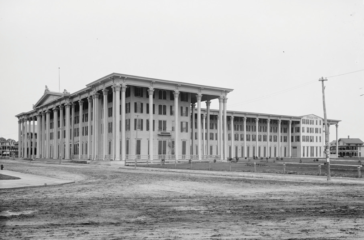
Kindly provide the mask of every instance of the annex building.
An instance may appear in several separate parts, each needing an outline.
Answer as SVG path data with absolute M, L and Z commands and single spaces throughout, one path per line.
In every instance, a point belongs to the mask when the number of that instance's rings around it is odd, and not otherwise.
M 44 94 L 34 106 L 32 110 L 18 114 L 19 156 L 25 158 L 80 159 L 125 161 L 138 159 L 151 162 L 158 159 L 174 160 L 191 159 L 212 159 L 225 160 L 231 157 L 294 157 L 301 158 L 322 157 L 325 145 L 323 119 L 317 115 L 294 116 L 257 113 L 227 110 L 228 95 L 233 89 L 223 88 L 113 73 L 88 84 L 82 89 L 72 94 L 65 91 L 61 93 L 51 91 L 46 87 Z M 210 109 L 210 103 L 215 100 L 219 102 L 219 109 Z M 328 124 L 338 126 L 338 120 L 328 120 Z M 30 135 L 29 131 L 36 133 Z

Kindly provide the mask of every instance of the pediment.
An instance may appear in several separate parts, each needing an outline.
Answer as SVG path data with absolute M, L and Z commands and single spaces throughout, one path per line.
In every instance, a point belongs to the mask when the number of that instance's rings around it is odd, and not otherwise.
M 34 106 L 34 108 L 36 108 L 51 102 L 63 96 L 61 95 L 63 94 L 55 92 L 45 91 L 44 95 L 40 98 Z
M 318 116 L 314 114 L 310 114 L 306 115 L 300 117 L 302 118 L 309 119 L 323 119 L 323 118 Z

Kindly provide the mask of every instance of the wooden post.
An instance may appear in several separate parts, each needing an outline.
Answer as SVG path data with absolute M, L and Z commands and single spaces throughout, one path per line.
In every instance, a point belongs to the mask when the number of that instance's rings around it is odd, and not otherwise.
M 324 81 L 327 81 L 327 79 L 324 79 L 323 77 L 318 80 L 322 82 L 323 106 L 324 114 L 325 133 L 325 149 L 327 168 L 327 181 L 330 181 L 331 179 L 330 166 L 330 158 L 329 153 L 330 155 L 329 144 L 329 130 L 327 122 L 327 117 L 325 99 L 325 90 Z
M 361 166 L 358 166 L 358 178 L 361 178 Z
M 286 164 L 284 162 L 283 167 L 283 171 L 285 175 L 286 172 Z
M 319 164 L 318 167 L 319 174 L 321 177 L 321 164 Z

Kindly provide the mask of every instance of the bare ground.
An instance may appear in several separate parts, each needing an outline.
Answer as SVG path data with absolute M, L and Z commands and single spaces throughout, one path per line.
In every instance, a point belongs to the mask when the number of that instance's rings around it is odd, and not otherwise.
M 3 161 L 6 169 L 77 181 L 69 185 L 0 191 L 0 225 L 0 239 L 67 239 L 71 238 L 88 239 L 146 239 L 151 238 L 174 239 L 296 239 L 364 239 L 364 192 L 362 186 L 335 185 L 303 183 L 292 183 L 262 180 L 249 180 L 163 172 L 149 172 L 142 169 L 120 169 L 114 165 L 64 165 L 10 161 Z

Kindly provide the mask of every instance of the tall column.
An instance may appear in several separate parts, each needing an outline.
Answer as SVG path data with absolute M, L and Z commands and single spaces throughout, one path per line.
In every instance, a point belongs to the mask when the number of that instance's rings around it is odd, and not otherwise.
M 202 155 L 205 160 L 206 156 L 206 115 L 204 112 L 202 115 L 202 130 L 203 128 L 202 133 L 202 146 L 203 152 L 202 150 Z
M 271 156 L 270 155 L 270 118 L 268 118 L 267 121 L 267 155 L 270 159 Z
M 28 158 L 28 140 L 27 142 L 28 136 L 28 126 L 27 121 L 28 123 L 28 118 L 26 117 L 24 121 L 24 158 Z
M 197 101 L 197 125 L 198 135 L 198 160 L 202 161 L 201 140 L 201 102 L 202 94 L 198 94 L 196 95 Z
M 46 139 L 46 158 L 49 159 L 50 157 L 50 111 L 51 110 L 47 109 L 46 114 L 46 136 L 47 134 Z
M 64 121 L 63 112 L 64 106 L 62 105 L 59 106 L 60 119 L 60 123 L 59 132 L 60 132 L 59 139 L 59 154 L 58 154 L 60 159 L 63 159 L 64 157 L 63 151 L 64 145 L 64 136 L 63 132 L 64 128 Z
M 338 124 L 336 124 L 336 151 L 337 157 L 339 157 L 338 144 Z
M 192 110 L 191 108 L 192 115 L 191 113 L 192 117 L 191 123 L 192 129 L 192 137 L 191 141 L 192 147 L 190 155 L 191 155 L 191 159 L 192 159 L 195 152 L 195 143 L 194 145 L 195 141 L 194 142 L 195 138 L 195 103 L 192 103 L 191 106 Z
M 292 158 L 292 153 L 291 138 L 291 132 L 292 124 L 292 120 L 289 120 L 288 133 L 289 133 L 288 140 L 289 145 L 288 148 L 289 148 L 288 155 L 289 153 L 288 157 L 291 158 Z
M 224 97 L 224 122 L 223 120 L 224 128 L 223 126 L 224 130 L 224 160 L 227 160 L 227 154 L 228 156 L 227 151 L 228 151 L 227 148 L 227 140 L 228 142 L 227 133 L 227 102 L 228 98 Z
M 83 121 L 83 100 L 79 100 L 79 132 L 82 134 L 79 134 L 79 148 L 78 146 L 79 154 L 79 158 L 81 161 L 83 153 L 82 150 L 83 150 L 82 147 L 82 142 L 83 144 L 82 140 L 83 136 L 82 137 Z
M 58 108 L 57 106 L 53 108 L 53 159 L 57 159 L 58 157 L 58 138 L 57 134 L 58 130 Z
M 259 130 L 259 118 L 256 118 L 256 142 L 255 153 L 254 153 L 256 158 L 257 156 L 258 158 L 258 138 L 259 132 L 258 134 Z
M 47 149 L 46 144 L 47 139 L 46 124 L 46 113 L 47 112 L 43 111 L 42 116 L 42 158 L 45 159 L 46 157 L 46 147 Z
M 116 154 L 116 120 L 115 122 L 116 114 L 116 98 L 115 89 L 113 85 L 112 87 L 111 93 L 112 95 L 112 129 L 111 134 L 112 132 L 111 145 L 111 154 L 110 159 L 111 159 L 115 160 Z
M 209 142 L 210 144 L 210 107 L 211 101 L 206 101 L 207 118 L 207 130 L 206 147 L 207 155 L 210 155 L 209 150 L 210 146 Z
M 18 123 L 18 158 L 22 156 L 20 156 L 21 150 L 21 121 L 19 118 Z
M 108 91 L 105 87 L 105 89 L 103 89 L 103 125 L 103 158 L 101 159 L 106 160 L 107 158 L 107 153 L 108 155 L 107 148 L 107 137 L 108 133 L 107 132 L 108 128 L 107 127 L 108 123 L 107 106 L 107 99 Z
M 34 116 L 32 117 L 33 121 L 33 125 L 32 138 L 32 159 L 35 159 L 36 155 L 35 157 L 35 147 L 36 143 L 35 132 L 35 121 L 36 117 Z
M 230 122 L 231 126 L 231 158 L 234 158 L 234 139 L 235 141 L 234 136 L 234 115 L 231 115 L 231 124 Z
M 93 158 L 91 156 L 92 154 L 91 134 L 91 128 L 92 110 L 92 96 L 90 96 L 87 98 L 88 102 L 88 122 L 87 141 L 87 159 L 90 160 Z
M 94 95 L 94 141 L 94 152 L 95 160 L 100 159 L 99 152 L 98 153 L 99 137 L 99 95 L 100 94 L 96 93 Z
M 243 123 L 244 137 L 244 156 L 242 157 L 247 157 L 247 151 L 246 140 L 247 142 L 246 137 L 246 123 L 247 117 L 244 117 Z
M 70 156 L 73 160 L 74 158 L 74 154 L 75 138 L 75 130 L 74 132 L 75 128 L 75 112 L 76 102 L 72 102 L 71 106 L 72 110 L 71 119 L 71 129 L 72 129 L 70 134 L 71 138 L 71 151 L 70 149 L 71 153 Z
M 125 141 L 126 143 L 125 130 L 125 114 L 126 116 L 125 109 L 125 103 L 126 105 L 125 98 L 125 94 L 127 86 L 125 85 L 123 85 L 121 91 L 121 107 L 122 105 L 121 112 L 121 127 L 122 125 L 121 134 L 121 144 L 122 150 L 121 148 L 122 156 L 122 160 L 125 164 L 126 158 L 126 146 Z M 152 113 L 153 113 L 153 111 L 149 111 Z M 153 152 L 152 148 L 151 151 Z M 149 101 L 150 103 L 150 100 Z
M 41 158 L 42 156 L 42 140 L 43 136 L 42 127 L 41 128 L 42 124 L 42 120 L 43 121 L 41 112 L 38 112 L 37 123 L 38 132 L 37 139 L 37 158 Z
M 281 157 L 281 119 L 278 119 L 278 157 L 282 158 Z
M 179 124 L 179 108 L 178 104 L 179 100 L 179 91 L 174 91 L 174 104 L 175 112 L 174 110 L 175 118 L 175 153 L 175 160 L 178 161 L 179 151 L 179 142 L 180 144 L 179 137 Z
M 115 118 L 114 116 L 115 122 L 115 131 L 114 129 L 115 135 L 114 142 L 115 150 L 114 155 L 115 153 L 115 161 L 120 161 L 120 85 L 116 85 L 114 86 L 115 96 Z M 123 108 L 125 107 L 123 106 L 122 106 Z
M 65 120 L 66 124 L 65 129 L 66 136 L 65 143 L 65 159 L 68 160 L 70 159 L 70 104 L 71 104 L 70 102 L 66 102 L 65 105 L 65 112 L 66 110 L 65 116 Z
M 220 156 L 220 160 L 223 160 L 223 132 L 222 128 L 223 110 L 223 97 L 219 97 L 219 109 L 218 131 L 218 153 Z

